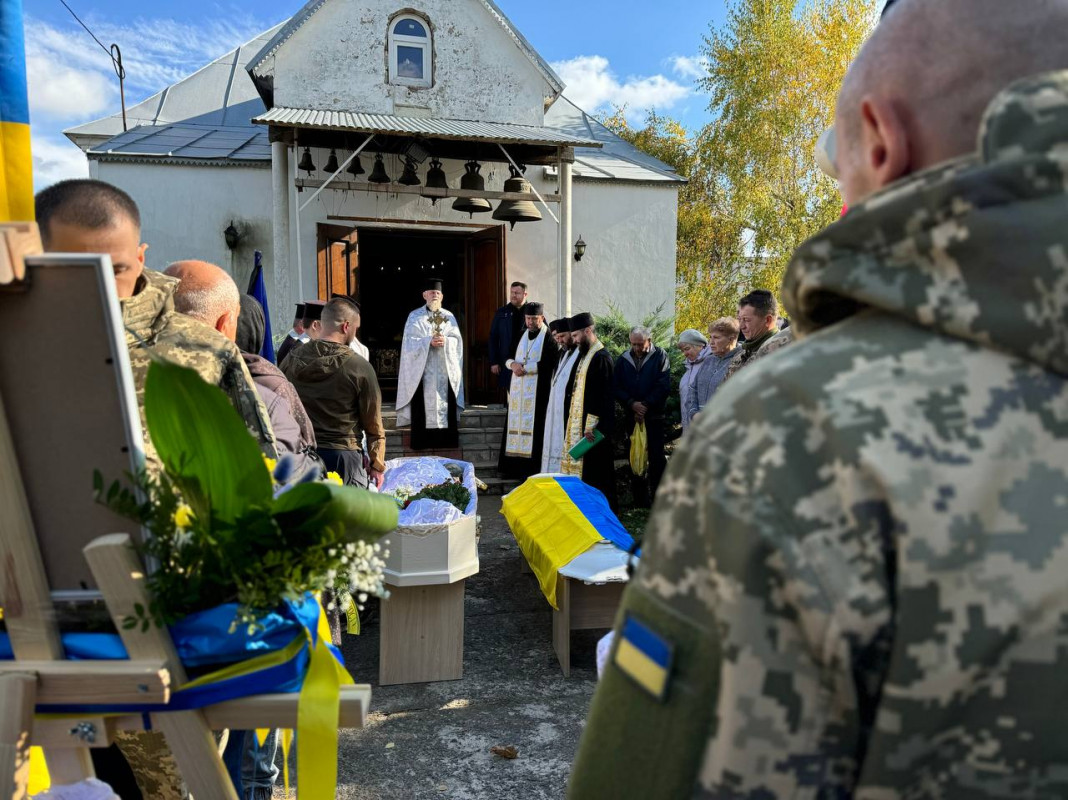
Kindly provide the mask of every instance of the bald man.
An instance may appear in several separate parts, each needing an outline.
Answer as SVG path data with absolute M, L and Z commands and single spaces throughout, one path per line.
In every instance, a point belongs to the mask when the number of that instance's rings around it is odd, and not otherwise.
M 781 291 L 799 341 L 735 376 L 702 412 L 665 476 L 643 545 L 642 561 L 624 596 L 614 646 L 591 709 L 572 776 L 573 798 L 825 798 L 985 800 L 1068 797 L 1068 740 L 1059 711 L 1068 697 L 1068 524 L 1068 129 L 1068 0 L 897 0 L 850 68 L 837 105 L 838 165 L 849 214 L 798 250 Z
M 172 263 L 164 272 L 180 281 L 174 296 L 176 310 L 191 317 L 212 328 L 236 344 L 257 392 L 265 407 L 273 429 L 279 454 L 291 454 L 295 460 L 295 475 L 323 465 L 315 452 L 316 442 L 313 428 L 297 392 L 278 367 L 257 354 L 262 347 L 263 327 L 263 312 L 254 298 L 241 294 L 229 274 L 219 267 L 204 261 L 189 260 Z

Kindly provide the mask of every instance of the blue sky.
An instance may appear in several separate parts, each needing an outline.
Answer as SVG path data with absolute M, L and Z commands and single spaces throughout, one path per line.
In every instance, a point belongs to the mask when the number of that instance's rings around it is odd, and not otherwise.
M 639 123 L 650 106 L 681 119 L 690 127 L 697 128 L 707 120 L 707 98 L 693 85 L 701 67 L 698 60 L 702 39 L 711 24 L 723 21 L 725 0 L 658 0 L 653 14 L 648 3 L 631 0 L 498 0 L 499 5 L 546 60 L 553 64 L 568 86 L 565 94 L 592 113 L 625 103 L 632 119 Z M 256 0 L 66 0 L 105 44 L 120 43 L 126 66 L 127 105 L 136 103 L 298 11 L 303 0 Z M 61 134 L 62 129 L 115 112 L 119 109 L 117 83 L 109 59 L 57 0 L 24 0 L 35 170 L 37 188 L 63 178 L 87 174 L 84 156 Z

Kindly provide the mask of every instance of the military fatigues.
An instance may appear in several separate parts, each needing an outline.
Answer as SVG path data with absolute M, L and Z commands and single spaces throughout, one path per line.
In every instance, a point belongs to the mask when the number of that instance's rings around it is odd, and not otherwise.
M 725 382 L 759 356 L 769 344 L 775 340 L 779 333 L 778 328 L 773 328 L 754 340 L 741 343 L 737 348 L 739 352 L 733 359 L 727 368 L 726 374 L 723 380 Z
M 1068 697 L 1068 118 L 1068 72 L 1025 80 L 995 100 L 983 124 L 980 155 L 917 174 L 873 196 L 798 251 L 782 287 L 799 342 L 747 369 L 716 394 L 672 462 L 648 528 L 642 564 L 626 593 L 620 623 L 634 618 L 647 627 L 624 652 L 625 628 L 617 624 L 616 648 L 596 695 L 572 777 L 571 798 L 863 798 L 867 800 L 1057 798 L 1068 797 L 1068 746 L 1062 710 Z M 659 674 L 652 664 L 667 663 L 663 703 L 638 686 Z M 632 657 L 636 647 L 652 654 L 645 662 Z
M 173 295 L 178 281 L 161 273 L 145 269 L 135 295 L 120 302 L 142 427 L 145 435 L 146 466 L 150 472 L 158 471 L 161 466 L 147 431 L 144 410 L 144 390 L 148 368 L 154 356 L 193 368 L 208 382 L 219 386 L 240 414 L 266 454 L 275 457 L 275 444 L 266 409 L 256 393 L 252 379 L 236 345 L 206 325 L 174 311 Z M 161 734 L 154 732 L 139 733 L 119 732 L 116 741 L 128 761 L 145 800 L 179 800 L 187 795 L 176 764 Z

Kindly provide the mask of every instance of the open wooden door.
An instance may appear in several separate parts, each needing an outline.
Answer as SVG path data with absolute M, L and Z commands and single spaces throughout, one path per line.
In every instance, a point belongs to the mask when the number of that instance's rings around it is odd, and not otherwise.
M 465 305 L 468 310 L 464 331 L 466 372 L 465 379 L 467 402 L 471 404 L 497 403 L 502 401 L 496 378 L 490 372 L 489 348 L 488 344 L 491 325 L 495 311 L 507 301 L 506 254 L 506 228 L 503 224 L 473 233 L 467 241 L 467 264 L 465 286 Z
M 318 250 L 318 299 L 329 300 L 333 293 L 350 295 L 359 301 L 359 274 L 358 233 L 356 229 L 333 225 L 319 224 L 317 232 Z

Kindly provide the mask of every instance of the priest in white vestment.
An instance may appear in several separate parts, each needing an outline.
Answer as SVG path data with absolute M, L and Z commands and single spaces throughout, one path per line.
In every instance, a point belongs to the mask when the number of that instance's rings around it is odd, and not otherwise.
M 578 346 L 572 341 L 568 317 L 550 323 L 550 330 L 559 347 L 559 360 L 552 378 L 549 401 L 546 416 L 541 464 L 541 473 L 562 473 L 562 462 L 567 416 L 566 398 L 568 385 L 578 357 Z
M 558 361 L 559 349 L 544 323 L 544 309 L 542 303 L 530 302 L 522 307 L 526 331 L 516 346 L 514 357 L 507 360 L 505 366 L 512 374 L 508 396 L 508 412 L 498 467 L 501 476 L 522 480 L 540 471 L 547 409 L 551 386 L 551 378 Z
M 455 449 L 459 445 L 458 416 L 464 407 L 462 378 L 463 344 L 461 333 L 454 315 L 442 307 L 443 295 L 440 279 L 431 279 L 422 295 L 426 304 L 410 313 L 405 326 L 402 343 L 397 395 L 397 427 L 411 426 L 410 446 L 414 450 L 437 449 Z

